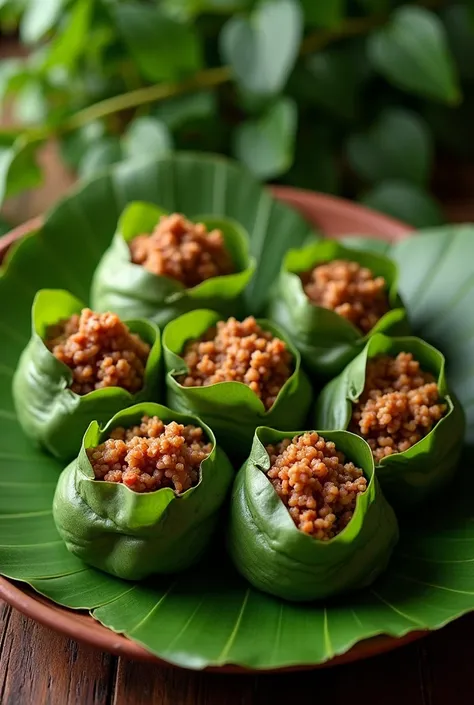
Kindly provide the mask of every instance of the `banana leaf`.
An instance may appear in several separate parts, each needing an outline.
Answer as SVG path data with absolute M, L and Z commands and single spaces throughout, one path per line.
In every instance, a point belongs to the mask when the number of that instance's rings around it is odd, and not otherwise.
M 102 429 L 96 420 L 91 423 L 84 436 L 78 457 L 64 470 L 59 479 L 53 503 L 53 513 L 55 524 L 69 551 L 88 564 L 126 580 L 139 580 L 156 573 L 173 573 L 184 570 L 198 561 L 210 542 L 219 517 L 219 511 L 235 474 L 225 453 L 217 447 L 213 431 L 194 416 L 180 414 L 155 403 L 141 403 L 119 412 Z M 123 484 L 96 480 L 86 452 L 87 448 L 95 447 L 107 439 L 111 431 L 118 426 L 129 427 L 138 423 L 144 415 L 157 416 L 165 423 L 173 421 L 201 426 L 213 445 L 212 453 L 201 463 L 199 483 L 179 495 L 167 487 L 149 493 L 136 493 Z
M 161 348 L 159 329 L 151 322 L 137 319 L 125 321 L 131 332 L 139 335 L 151 348 L 145 370 L 143 386 L 135 395 L 122 388 L 112 387 L 98 389 L 84 395 L 78 395 L 69 388 L 73 380 L 72 370 L 49 351 L 44 342 L 48 326 L 81 311 L 85 304 L 64 290 L 41 289 L 36 295 L 33 302 L 31 317 L 31 338 L 21 355 L 13 379 L 13 398 L 19 423 L 27 435 L 59 459 L 69 460 L 77 454 L 83 434 L 91 421 L 98 418 L 103 423 L 120 410 L 139 401 L 160 398 Z
M 294 365 L 293 373 L 283 386 L 271 408 L 266 411 L 262 400 L 243 382 L 222 382 L 208 386 L 183 387 L 176 378 L 189 371 L 181 355 L 187 341 L 199 338 L 222 318 L 218 313 L 207 310 L 199 310 L 185 314 L 168 324 L 163 333 L 163 346 L 166 372 L 167 402 L 170 407 L 185 412 L 196 414 L 212 427 L 218 441 L 226 452 L 239 459 L 245 457 L 250 449 L 255 429 L 265 422 L 284 431 L 304 422 L 312 400 L 311 386 L 301 367 L 301 359 L 299 353 L 290 340 L 278 327 L 265 320 L 258 320 L 259 326 L 285 341 L 293 357 Z
M 400 509 L 412 509 L 447 485 L 457 471 L 465 430 L 465 419 L 462 407 L 448 387 L 446 377 L 444 356 L 436 349 L 420 339 L 413 337 L 390 338 L 380 333 L 371 337 L 365 348 L 346 368 L 343 373 L 326 385 L 317 401 L 315 413 L 315 422 L 319 427 L 329 429 L 348 429 L 350 424 L 353 402 L 357 401 L 364 388 L 367 361 L 381 354 L 395 356 L 400 352 L 411 352 L 424 371 L 431 372 L 437 380 L 440 398 L 447 404 L 447 412 L 427 435 L 406 451 L 384 457 L 376 466 L 376 473 L 383 490 L 390 502 Z
M 249 254 L 249 238 L 244 229 L 236 222 L 227 218 L 212 216 L 199 216 L 191 218 L 194 222 L 203 222 L 209 230 L 217 228 L 222 231 L 225 243 L 235 267 L 235 273 L 214 277 L 190 288 L 169 277 L 155 275 L 143 267 L 132 262 L 128 244 L 137 235 L 151 233 L 163 215 L 168 212 L 150 203 L 134 202 L 127 206 L 120 218 L 112 243 L 103 256 L 94 275 L 91 293 L 92 307 L 99 311 L 113 311 L 123 318 L 147 318 L 162 326 L 182 313 L 198 308 L 211 308 L 225 315 L 242 313 L 243 307 L 242 295 L 255 270 L 255 261 Z
M 51 505 L 62 464 L 31 444 L 18 423 L 11 393 L 12 378 L 19 356 L 30 338 L 32 300 L 41 288 L 65 288 L 86 301 L 93 273 L 114 234 L 118 217 L 128 202 L 140 200 L 162 204 L 167 210 L 188 213 L 208 212 L 236 219 L 249 231 L 251 252 L 257 259 L 257 272 L 244 293 L 248 311 L 260 316 L 287 249 L 301 247 L 312 230 L 300 215 L 269 195 L 241 166 L 220 157 L 182 153 L 145 164 L 123 163 L 82 185 L 46 215 L 42 228 L 13 248 L 0 273 L 0 481 L 0 574 L 26 583 L 43 596 L 69 608 L 87 610 L 108 628 L 124 634 L 167 662 L 194 669 L 232 664 L 254 669 L 273 669 L 288 666 L 321 664 L 351 648 L 357 642 L 384 633 L 398 638 L 415 630 L 433 630 L 474 609 L 474 512 L 470 483 L 474 467 L 474 327 L 472 262 L 474 257 L 474 227 L 450 226 L 415 235 L 390 251 L 400 270 L 399 289 L 415 332 L 445 353 L 448 386 L 456 393 L 466 411 L 468 445 L 464 449 L 455 483 L 467 491 L 445 493 L 442 505 L 426 505 L 399 520 L 400 538 L 386 571 L 370 587 L 333 600 L 301 604 L 284 601 L 252 588 L 233 568 L 226 554 L 213 545 L 213 557 L 196 568 L 173 577 L 159 576 L 137 584 L 122 580 L 89 566 L 68 551 L 54 524 Z
M 384 497 L 375 474 L 373 456 L 367 443 L 359 437 L 346 431 L 324 431 L 324 438 L 335 443 L 337 449 L 345 454 L 347 460 L 362 468 L 368 481 L 367 490 L 357 498 L 355 511 L 348 525 L 336 536 L 328 541 L 321 541 L 299 530 L 265 473 L 270 469 L 270 458 L 264 446 L 304 433 L 304 431 L 281 432 L 267 427 L 260 427 L 256 430 L 250 456 L 238 473 L 232 494 L 228 542 L 229 552 L 239 572 L 256 588 L 287 600 L 302 601 L 326 598 L 370 586 L 386 568 L 393 549 L 398 540 L 398 526 L 394 512 Z
M 353 249 L 334 241 L 313 242 L 300 250 L 290 250 L 285 256 L 276 289 L 269 303 L 268 316 L 286 330 L 301 353 L 305 368 L 318 380 L 328 380 L 341 372 L 344 368 L 363 348 L 372 335 L 379 333 L 401 335 L 409 333 L 406 313 L 398 293 L 397 285 L 398 273 L 396 264 L 384 254 L 364 249 Z M 387 283 L 387 292 L 390 309 L 376 324 L 368 334 L 364 335 L 355 325 L 332 310 L 312 304 L 305 292 L 299 274 L 308 271 L 317 264 L 335 259 L 344 259 L 355 261 L 368 268 L 377 276 L 383 276 Z

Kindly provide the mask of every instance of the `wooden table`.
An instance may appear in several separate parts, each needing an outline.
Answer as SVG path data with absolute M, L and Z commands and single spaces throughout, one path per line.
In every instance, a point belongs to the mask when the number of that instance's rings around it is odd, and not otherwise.
M 316 671 L 280 675 L 232 676 L 190 672 L 178 669 L 166 669 L 147 664 L 136 663 L 99 652 L 61 636 L 35 623 L 0 601 L 0 705 L 291 705 L 324 703 L 328 705 L 472 705 L 474 698 L 474 615 L 469 615 L 422 640 L 388 654 L 355 664 Z

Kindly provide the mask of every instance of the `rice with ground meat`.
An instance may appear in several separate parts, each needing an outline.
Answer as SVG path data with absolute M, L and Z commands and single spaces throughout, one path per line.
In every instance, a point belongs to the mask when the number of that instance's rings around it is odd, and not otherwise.
M 71 390 L 80 396 L 99 388 L 119 386 L 134 394 L 142 388 L 146 364 L 151 347 L 137 335 L 130 332 L 127 326 L 113 313 L 96 313 L 85 307 L 80 315 L 76 314 L 49 327 L 46 334 L 45 344 L 55 357 L 71 369 L 73 376 Z
M 326 440 L 315 432 L 307 432 L 292 439 L 288 438 L 274 445 L 265 446 L 270 458 L 271 467 L 266 473 L 286 507 L 297 528 L 303 532 L 319 540 L 329 540 L 342 531 L 350 521 L 355 510 L 357 497 L 367 489 L 367 482 L 362 470 L 350 462 L 346 462 L 343 454 L 337 450 L 334 443 Z
M 168 277 L 180 282 L 187 288 L 193 287 L 210 278 L 232 273 L 234 269 L 232 259 L 226 247 L 222 232 L 216 228 L 209 232 L 203 223 L 193 223 L 180 214 L 176 213 L 162 217 L 153 232 L 136 236 L 129 244 L 132 261 L 156 275 Z
M 189 371 L 178 380 L 185 387 L 205 386 L 226 381 L 235 381 L 244 383 L 262 400 L 266 410 L 272 407 L 280 390 L 292 373 L 292 356 L 283 340 L 273 336 L 271 332 L 263 330 L 251 315 L 241 322 L 232 317 L 225 321 L 218 321 L 217 326 L 209 329 L 200 340 L 192 340 L 186 344 L 183 357 Z
M 205 439 L 203 429 L 197 426 L 181 424 L 173 421 L 165 425 L 158 417 L 143 416 L 140 424 L 127 429 L 122 427 L 114 429 L 107 440 L 95 448 L 86 449 L 96 479 L 117 483 L 122 483 L 137 493 L 151 492 L 168 486 L 177 493 L 181 493 L 198 483 L 201 462 L 212 452 L 212 444 Z
M 433 376 L 423 371 L 411 353 L 401 352 L 395 357 L 382 355 L 367 361 L 366 378 L 364 390 L 360 398 L 353 406 L 351 429 L 363 437 L 369 443 L 376 461 L 380 461 L 386 456 L 407 450 L 429 433 L 446 412 L 446 405 L 440 401 L 438 386 Z
M 334 260 L 316 266 L 311 270 L 301 275 L 305 293 L 313 304 L 332 310 L 349 321 L 364 333 L 368 333 L 382 316 L 390 309 L 386 293 L 386 280 L 380 276 L 376 276 L 367 268 L 354 261 L 342 260 Z

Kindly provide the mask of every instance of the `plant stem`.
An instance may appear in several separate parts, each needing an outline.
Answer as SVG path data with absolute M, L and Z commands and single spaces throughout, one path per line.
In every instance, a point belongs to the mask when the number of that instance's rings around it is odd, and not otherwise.
M 60 128 L 61 133 L 77 129 L 94 120 L 102 118 L 108 115 L 145 104 L 177 96 L 189 92 L 203 90 L 221 85 L 229 81 L 232 75 L 229 65 L 200 71 L 188 79 L 180 82 L 158 84 L 128 92 L 96 103 L 76 113 L 66 120 Z

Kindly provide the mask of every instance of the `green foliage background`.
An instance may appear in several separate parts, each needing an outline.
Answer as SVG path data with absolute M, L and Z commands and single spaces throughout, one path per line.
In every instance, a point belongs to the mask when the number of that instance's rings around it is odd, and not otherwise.
M 437 225 L 443 217 L 429 190 L 436 152 L 474 156 L 471 128 L 474 117 L 474 1 L 424 0 L 415 3 L 392 0 L 0 0 L 0 29 L 5 33 L 17 31 L 28 52 L 27 58 L 0 60 L 0 101 L 13 100 L 16 128 L 0 130 L 0 200 L 40 183 L 42 176 L 36 164 L 37 151 L 50 136 L 59 137 L 64 160 L 83 178 L 111 163 L 161 156 L 172 150 L 206 150 L 235 156 L 259 178 L 351 197 L 419 226 Z

